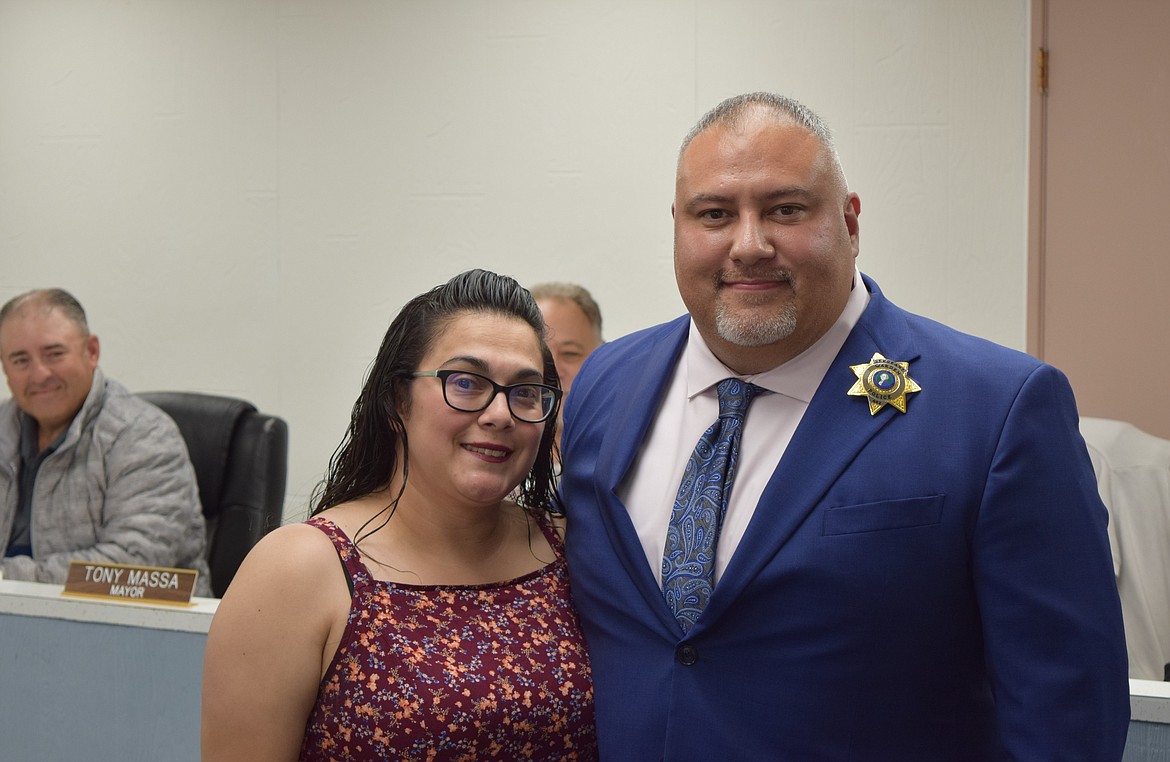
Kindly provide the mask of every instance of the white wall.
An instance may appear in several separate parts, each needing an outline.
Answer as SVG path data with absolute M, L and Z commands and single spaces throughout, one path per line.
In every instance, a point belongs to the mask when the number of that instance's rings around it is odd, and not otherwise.
M 463 269 L 482 265 L 530 283 L 557 278 L 585 283 L 603 307 L 607 339 L 671 317 L 683 310 L 672 279 L 670 206 L 676 145 L 697 116 L 728 95 L 763 88 L 795 95 L 820 112 L 834 129 L 849 179 L 863 201 L 861 266 L 902 306 L 1020 349 L 1025 332 L 1027 0 L 727 0 L 687 3 L 668 0 L 372 0 L 361 2 L 330 0 L 0 0 L 0 301 L 33 287 L 59 285 L 79 296 L 103 342 L 102 367 L 133 390 L 184 389 L 241 396 L 289 421 L 292 438 L 287 518 L 298 518 L 342 433 L 354 398 L 389 320 L 407 299 Z

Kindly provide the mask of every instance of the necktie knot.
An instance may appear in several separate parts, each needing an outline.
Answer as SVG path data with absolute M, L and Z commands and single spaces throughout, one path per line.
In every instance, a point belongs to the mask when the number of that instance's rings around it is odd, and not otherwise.
M 716 386 L 719 402 L 719 418 L 725 418 L 732 417 L 742 422 L 748 407 L 755 396 L 767 390 L 733 377 L 722 380 Z

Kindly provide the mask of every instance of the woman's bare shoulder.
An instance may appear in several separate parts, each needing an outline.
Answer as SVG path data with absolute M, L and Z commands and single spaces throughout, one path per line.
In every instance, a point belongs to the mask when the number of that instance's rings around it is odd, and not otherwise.
M 261 598 L 274 603 L 283 600 L 295 605 L 305 605 L 315 598 L 327 598 L 345 589 L 344 574 L 335 548 L 330 538 L 317 527 L 304 523 L 291 523 L 276 528 L 259 541 L 247 555 L 233 579 L 225 596 L 225 601 L 233 597 Z
M 301 522 L 282 525 L 268 533 L 252 550 L 248 558 L 256 557 L 256 561 L 264 565 L 275 565 L 279 567 L 299 566 L 317 559 L 336 559 L 336 553 L 332 540 L 320 528 L 306 523 Z

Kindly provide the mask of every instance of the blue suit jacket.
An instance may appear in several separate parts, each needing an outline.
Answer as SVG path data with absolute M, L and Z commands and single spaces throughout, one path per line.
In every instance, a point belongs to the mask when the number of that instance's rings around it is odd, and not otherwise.
M 1120 760 L 1129 718 L 1126 647 L 1107 539 L 1106 516 L 1082 439 L 1071 389 L 1062 373 L 1024 354 L 963 334 L 893 306 L 867 277 L 871 301 L 824 378 L 701 617 L 685 638 L 673 618 L 616 490 L 630 471 L 687 337 L 688 317 L 605 344 L 590 357 L 577 379 L 565 414 L 563 491 L 568 511 L 568 554 L 574 593 L 593 659 L 599 737 L 604 760 L 993 760 Z M 857 379 L 849 365 L 868 362 L 875 352 L 910 365 L 910 375 L 923 389 L 909 397 L 905 415 L 888 405 L 871 417 L 866 399 L 846 394 Z

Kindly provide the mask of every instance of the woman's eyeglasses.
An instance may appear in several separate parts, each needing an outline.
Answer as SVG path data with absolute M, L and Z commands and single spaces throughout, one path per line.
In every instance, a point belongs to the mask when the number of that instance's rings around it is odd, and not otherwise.
M 479 374 L 460 370 L 446 369 L 440 370 L 413 372 L 412 377 L 438 377 L 442 382 L 445 402 L 452 408 L 464 412 L 478 412 L 488 407 L 499 393 L 504 393 L 510 413 L 519 420 L 534 423 L 542 422 L 549 418 L 562 394 L 561 389 L 543 384 L 529 383 L 499 385 L 491 379 Z

